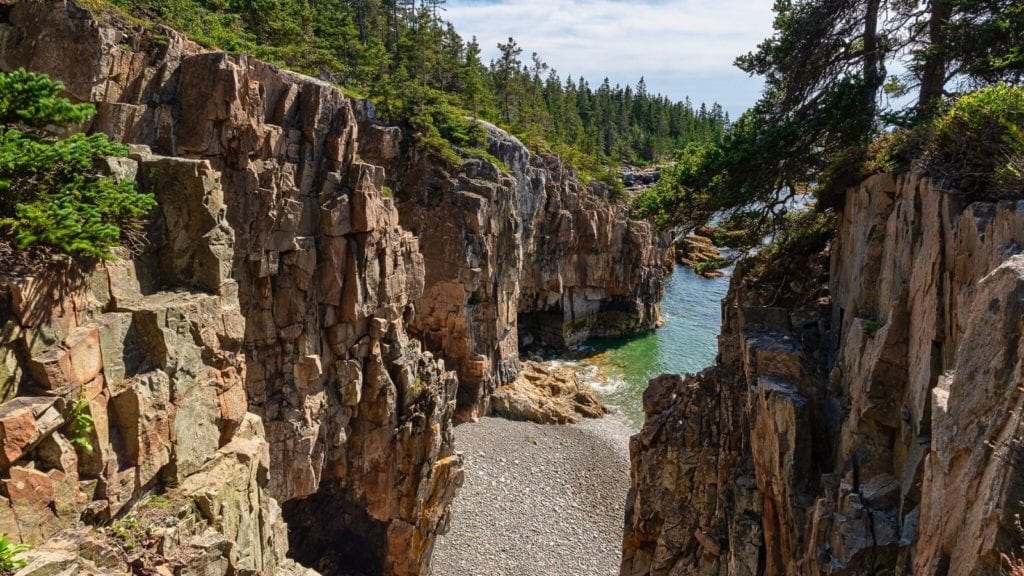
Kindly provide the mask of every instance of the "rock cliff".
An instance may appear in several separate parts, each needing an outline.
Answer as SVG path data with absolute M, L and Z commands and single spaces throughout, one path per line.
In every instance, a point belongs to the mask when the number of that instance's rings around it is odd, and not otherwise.
M 658 235 L 649 222 L 628 219 L 628 206 L 606 202 L 601 185 L 583 186 L 554 155 L 532 155 L 518 139 L 485 122 L 489 151 L 502 165 L 481 158 L 467 157 L 458 171 L 409 150 L 398 129 L 365 124 L 367 130 L 383 134 L 366 158 L 387 168 L 389 189 L 394 191 L 402 225 L 418 236 L 426 270 L 425 292 L 416 302 L 417 315 L 410 328 L 430 349 L 439 351 L 460 377 L 459 418 L 468 421 L 488 412 L 487 397 L 499 386 L 511 383 L 519 371 L 519 348 L 535 344 L 559 350 L 591 338 L 653 329 L 660 320 L 660 302 L 665 288 L 661 264 L 668 239 Z
M 663 242 L 652 231 L 580 184 L 554 158 L 532 155 L 513 137 L 490 127 L 490 150 L 506 167 L 471 157 L 458 169 L 419 153 L 405 131 L 376 122 L 370 105 L 349 99 L 331 85 L 242 56 L 206 51 L 166 27 L 150 30 L 112 13 L 93 13 L 72 1 L 0 2 L 0 70 L 25 67 L 61 80 L 72 98 L 98 107 L 91 128 L 133 145 L 130 159 L 109 161 L 108 171 L 156 194 L 159 206 L 147 230 L 144 253 L 84 270 L 69 262 L 45 271 L 4 271 L 0 290 L 0 445 L 0 531 L 37 546 L 33 557 L 43 564 L 27 573 L 151 570 L 185 574 L 300 573 L 311 567 L 328 574 L 426 574 L 435 535 L 443 529 L 463 472 L 450 429 L 457 409 L 468 420 L 486 411 L 489 392 L 517 376 L 519 343 L 537 324 L 559 346 L 593 335 L 648 328 L 658 320 Z M 131 527 L 153 516 L 154 500 L 168 530 L 136 538 Z M 119 548 L 117 564 L 102 564 L 108 546 Z M 111 527 L 99 532 L 76 528 L 80 522 Z M 94 431 L 80 425 L 83 413 L 95 422 Z
M 1020 555 L 1022 539 L 1018 522 L 1024 488 L 1020 475 L 1024 368 L 1024 254 L 1024 202 L 962 204 L 958 195 L 935 190 L 924 177 L 876 175 L 848 193 L 831 251 L 829 286 L 783 272 L 768 280 L 742 265 L 724 302 L 719 362 L 704 373 L 688 377 L 666 376 L 653 380 L 645 396 L 646 424 L 631 443 L 632 481 L 625 531 L 622 575 L 707 574 L 905 574 L 934 575 L 1003 574 L 1000 553 Z M 812 270 L 798 255 L 788 255 L 791 265 Z

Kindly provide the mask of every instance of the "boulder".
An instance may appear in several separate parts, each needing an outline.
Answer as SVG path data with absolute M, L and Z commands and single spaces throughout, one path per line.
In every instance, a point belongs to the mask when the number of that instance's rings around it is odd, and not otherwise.
M 576 422 L 583 418 L 598 418 L 608 413 L 590 388 L 581 383 L 573 370 L 569 368 L 549 368 L 540 363 L 529 361 L 524 363 L 519 377 L 511 384 L 498 387 L 491 399 L 491 409 L 497 415 L 516 420 L 527 420 L 544 424 L 564 424 Z

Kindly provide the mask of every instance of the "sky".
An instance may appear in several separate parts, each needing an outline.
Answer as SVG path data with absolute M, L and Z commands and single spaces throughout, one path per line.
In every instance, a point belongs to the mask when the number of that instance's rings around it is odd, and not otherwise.
M 536 52 L 565 79 L 570 74 L 575 79 L 582 75 L 595 89 L 607 76 L 612 84 L 633 85 L 643 76 L 650 92 L 664 94 L 677 101 L 689 96 L 694 103 L 718 101 L 734 118 L 757 100 L 761 84 L 760 78 L 753 78 L 731 65 L 736 56 L 753 50 L 761 40 L 771 35 L 772 0 L 645 0 L 629 2 L 616 0 L 448 0 L 444 16 L 466 40 L 475 35 L 481 46 L 485 64 L 497 56 L 497 44 L 513 37 L 523 50 L 522 61 L 529 62 L 531 53 Z

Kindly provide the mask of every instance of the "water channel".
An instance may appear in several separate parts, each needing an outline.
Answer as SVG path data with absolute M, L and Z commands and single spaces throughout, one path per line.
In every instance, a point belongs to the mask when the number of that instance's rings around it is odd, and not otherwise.
M 643 422 L 642 395 L 650 379 L 662 373 L 690 373 L 697 372 L 714 363 L 721 323 L 721 301 L 728 289 L 731 269 L 726 270 L 726 275 L 718 278 L 706 279 L 694 273 L 692 269 L 677 265 L 668 282 L 661 310 L 666 324 L 658 330 L 635 336 L 590 340 L 578 350 L 582 358 L 574 361 L 560 361 L 575 367 L 582 378 L 599 392 L 605 401 L 625 414 L 635 427 L 639 427 Z

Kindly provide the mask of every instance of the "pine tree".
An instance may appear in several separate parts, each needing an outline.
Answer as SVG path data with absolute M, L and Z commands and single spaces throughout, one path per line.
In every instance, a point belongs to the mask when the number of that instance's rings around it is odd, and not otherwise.
M 89 104 L 73 104 L 59 95 L 64 87 L 44 76 L 19 69 L 8 74 L 0 73 L 0 165 L 3 169 L 0 179 L 0 228 L 10 234 L 19 250 L 38 244 L 51 246 L 68 254 L 105 259 L 112 258 L 111 249 L 121 241 L 126 230 L 131 230 L 156 205 L 153 195 L 137 193 L 134 181 L 119 181 L 98 172 L 94 166 L 100 156 L 126 156 L 127 147 L 111 142 L 102 134 L 87 136 L 77 132 L 65 138 L 58 138 L 49 131 L 48 126 L 81 123 L 95 112 Z
M 522 50 L 513 38 L 509 37 L 507 44 L 498 44 L 500 55 L 499 59 L 491 64 L 491 70 L 497 98 L 500 104 L 501 117 L 504 122 L 510 124 L 518 118 L 518 112 L 519 98 L 522 91 L 522 87 L 518 77 L 521 73 L 521 63 L 518 57 L 522 54 Z

